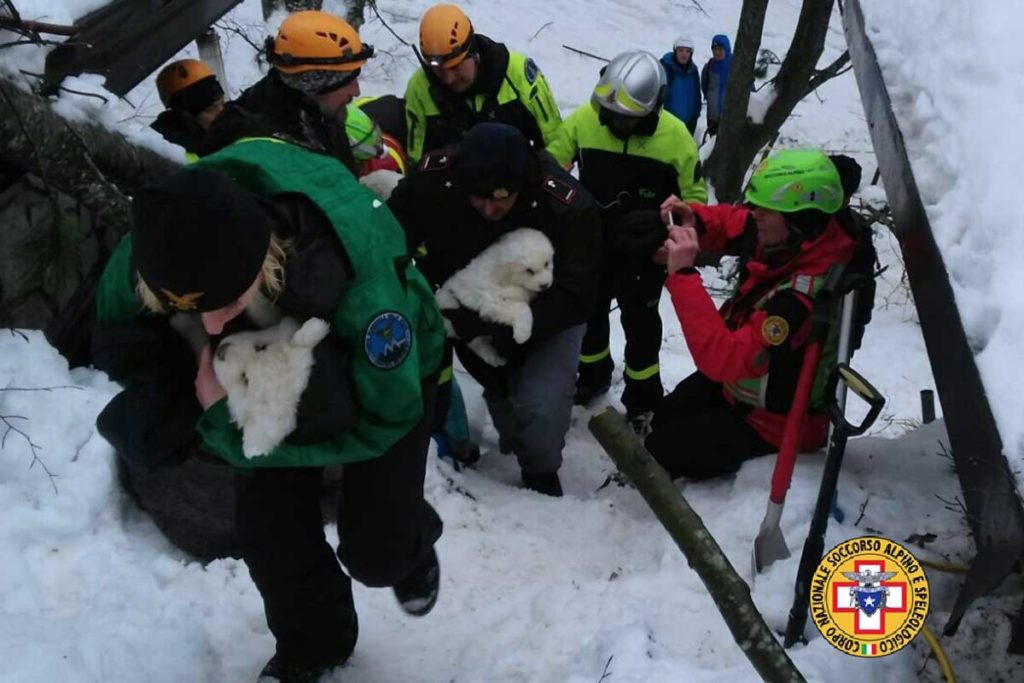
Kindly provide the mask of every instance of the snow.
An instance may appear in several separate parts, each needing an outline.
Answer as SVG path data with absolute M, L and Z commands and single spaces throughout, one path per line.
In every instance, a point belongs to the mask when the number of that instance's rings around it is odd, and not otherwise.
M 1024 64 L 1017 58 L 1020 32 L 1024 26 L 1024 7 L 995 0 L 980 0 L 971 4 L 949 3 L 938 13 L 927 0 L 910 0 L 898 3 L 864 0 L 865 18 L 900 124 L 922 198 L 953 287 L 959 309 L 1018 486 L 1024 485 L 1024 401 L 1019 390 L 1020 372 L 1007 370 L 1017 367 L 1019 354 L 1016 346 L 1024 332 L 1024 274 L 1018 264 L 1024 249 L 1024 222 L 1011 200 L 1018 190 L 1019 154 L 1024 148 L 1024 131 L 1016 123 L 1024 119 Z M 955 67 L 935 55 L 974 55 L 971 59 L 955 60 Z
M 457 472 L 431 454 L 425 490 L 446 523 L 441 541 L 442 593 L 436 610 L 420 621 L 404 616 L 389 591 L 354 587 L 361 628 L 360 644 L 337 679 L 372 681 L 745 681 L 758 680 L 692 569 L 635 490 L 604 482 L 615 469 L 586 429 L 592 411 L 576 409 L 565 451 L 564 499 L 550 499 L 518 489 L 518 466 L 500 453 L 478 386 L 460 371 L 471 420 L 485 454 L 477 468 Z M 273 648 L 260 601 L 243 562 L 228 559 L 201 566 L 175 550 L 118 487 L 113 450 L 94 430 L 95 416 L 119 388 L 93 369 L 70 369 L 36 332 L 0 333 L 0 412 L 38 446 L 37 455 L 55 477 L 52 483 L 22 434 L 9 432 L 0 451 L 0 653 L 6 681 L 252 681 Z M 870 436 L 850 442 L 838 494 L 846 521 L 830 523 L 827 545 L 874 532 L 902 541 L 912 534 L 937 534 L 924 556 L 965 563 L 974 551 L 967 528 L 954 503 L 960 490 L 945 451 L 942 421 L 919 429 L 918 391 L 935 388 L 893 237 L 880 233 L 875 240 L 885 265 L 874 318 L 854 364 L 889 400 Z M 587 100 L 601 63 L 562 49 L 562 43 L 607 57 L 640 46 L 660 56 L 682 30 L 695 39 L 697 63 L 707 60 L 711 35 L 734 32 L 742 3 L 623 3 L 610 0 L 498 3 L 471 0 L 461 4 L 481 31 L 531 55 L 543 67 L 564 114 Z M 774 457 L 752 460 L 732 479 L 684 486 L 683 492 L 742 577 L 750 582 L 750 552 L 765 506 Z M 826 84 L 799 106 L 780 134 L 779 146 L 820 146 L 856 157 L 864 166 L 865 182 L 859 201 L 879 202 L 882 189 L 867 185 L 876 165 L 852 73 Z M 794 556 L 757 577 L 751 594 L 771 627 L 782 630 L 788 613 L 796 567 L 821 475 L 821 454 L 800 458 L 781 524 Z M 842 655 L 816 635 L 789 654 L 812 682 L 940 680 L 920 641 L 896 655 L 870 662 Z M 63 91 L 55 104 L 68 117 L 88 117 L 178 160 L 182 155 L 147 128 L 160 109 L 151 75 L 123 100 L 104 92 L 94 75 L 65 84 L 75 90 L 106 93 L 108 103 Z M 963 680 L 996 680 L 1009 634 L 1005 614 L 1019 607 L 1019 598 L 1003 595 L 973 607 L 955 639 L 944 639 Z M 258 0 L 247 0 L 218 24 L 232 94 L 261 76 L 252 47 L 232 30 L 244 31 L 256 44 L 282 20 L 280 14 L 264 24 Z M 415 59 L 371 14 L 361 32 L 380 54 L 363 71 L 364 94 L 402 93 Z M 694 370 L 667 295 L 660 304 L 665 328 L 661 362 L 665 386 L 670 388 Z M 762 46 L 784 55 L 801 7 L 798 0 L 771 2 Z M 996 208 L 979 176 L 963 189 L 942 158 L 925 148 L 936 186 L 953 187 L 957 196 L 985 198 L 985 217 Z M 66 21 L 101 2 L 17 0 L 25 17 Z M 430 2 L 381 3 L 383 17 L 405 40 L 416 40 L 418 17 Z M 940 632 L 959 580 L 932 572 L 932 631 Z M 957 241 L 965 261 L 991 260 L 980 240 L 996 229 L 990 219 Z M 939 134 L 945 124 L 935 117 L 919 126 L 958 151 L 958 165 L 975 159 L 974 150 Z M 827 65 L 845 48 L 836 14 L 821 61 Z M 1010 339 L 999 335 L 1015 312 L 1003 309 L 980 360 Z M 7 67 L 41 63 L 41 51 L 5 54 Z M 903 25 L 965 23 L 950 14 L 941 20 L 922 13 Z M 932 94 L 917 104 L 938 118 L 947 100 Z M 988 289 L 1005 284 L 1011 273 L 989 267 Z M 611 352 L 621 365 L 623 338 L 615 320 Z M 1013 69 L 985 74 L 1012 90 Z M 948 59 L 921 68 L 950 76 Z M 977 130 L 995 130 L 990 114 L 981 113 Z M 342 2 L 327 0 L 325 9 L 343 13 Z M 951 111 L 975 111 L 960 98 Z M 705 282 L 718 284 L 717 273 L 706 271 Z M 175 58 L 197 55 L 192 45 Z M 950 200 L 952 214 L 964 205 Z

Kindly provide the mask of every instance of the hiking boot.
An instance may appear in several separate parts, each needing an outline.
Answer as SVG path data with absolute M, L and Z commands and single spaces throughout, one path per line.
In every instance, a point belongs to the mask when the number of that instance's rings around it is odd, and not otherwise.
M 610 381 L 606 381 L 599 383 L 583 383 L 577 384 L 574 399 L 574 405 L 586 406 L 609 391 L 610 387 Z
M 652 427 L 653 411 L 640 411 L 627 414 L 627 420 L 635 434 L 642 440 L 646 438 L 652 431 Z
M 412 616 L 423 616 L 429 613 L 436 603 L 439 591 L 439 566 L 436 552 L 432 547 L 429 555 L 406 577 L 394 585 L 393 591 L 403 611 Z
M 553 497 L 563 497 L 563 492 L 561 486 L 559 477 L 557 473 L 530 473 L 523 471 L 522 476 L 523 485 L 527 489 L 545 495 Z

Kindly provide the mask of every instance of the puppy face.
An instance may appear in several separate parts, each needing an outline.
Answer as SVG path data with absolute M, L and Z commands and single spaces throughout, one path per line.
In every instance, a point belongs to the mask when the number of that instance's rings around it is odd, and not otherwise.
M 549 288 L 553 281 L 553 265 L 554 251 L 550 241 L 543 233 L 532 229 L 521 229 L 509 234 L 504 238 L 508 240 L 508 253 L 507 270 L 509 282 L 532 292 L 540 292 Z
M 229 394 L 244 391 L 248 384 L 247 369 L 252 367 L 258 356 L 272 346 L 287 340 L 295 334 L 298 326 L 292 319 L 286 319 L 277 326 L 263 330 L 238 333 L 230 336 L 221 341 L 214 354 L 213 363 L 215 373 L 219 381 Z

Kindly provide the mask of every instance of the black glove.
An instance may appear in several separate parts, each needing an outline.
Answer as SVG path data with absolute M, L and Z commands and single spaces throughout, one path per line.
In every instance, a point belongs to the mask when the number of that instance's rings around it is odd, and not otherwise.
M 627 258 L 637 261 L 648 261 L 657 249 L 662 246 L 667 237 L 667 229 L 665 224 L 662 220 L 658 209 L 643 209 L 629 212 L 623 216 L 615 223 L 614 234 L 617 241 Z
M 507 360 L 516 356 L 521 352 L 522 346 L 515 341 L 512 328 L 510 326 L 501 324 L 491 324 L 490 329 L 488 333 L 491 338 L 491 343 L 497 353 Z
M 486 335 L 491 333 L 492 324 L 483 321 L 477 313 L 467 308 L 461 307 L 457 309 L 445 309 L 441 311 L 454 328 L 458 338 L 467 342 L 477 337 Z

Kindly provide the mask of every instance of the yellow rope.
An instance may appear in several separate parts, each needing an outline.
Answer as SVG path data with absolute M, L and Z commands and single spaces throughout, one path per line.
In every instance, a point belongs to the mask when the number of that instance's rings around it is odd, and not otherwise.
M 941 669 L 945 679 L 946 683 L 955 683 L 956 679 L 950 662 L 946 654 L 938 640 L 927 627 L 923 625 L 921 633 L 932 650 Z

